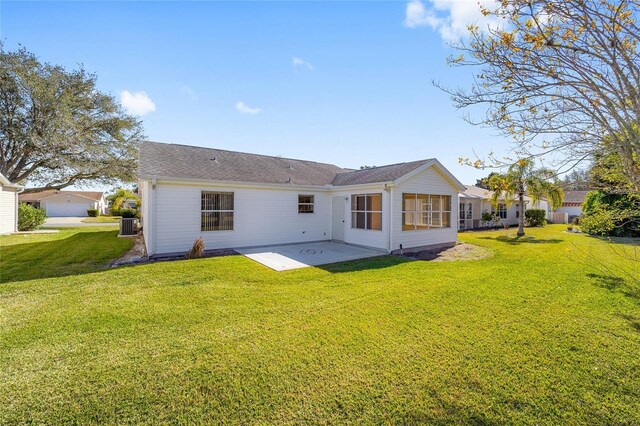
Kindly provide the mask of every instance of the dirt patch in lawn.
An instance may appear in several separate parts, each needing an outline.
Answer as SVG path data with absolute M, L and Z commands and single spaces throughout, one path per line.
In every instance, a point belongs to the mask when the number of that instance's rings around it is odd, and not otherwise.
M 130 250 L 122 256 L 111 263 L 112 267 L 136 263 L 140 263 L 146 260 L 146 250 L 144 242 L 144 238 L 141 233 L 134 236 L 125 236 L 119 238 L 127 238 L 132 239 L 134 243 Z
M 450 261 L 479 260 L 493 255 L 492 251 L 486 248 L 471 244 L 465 243 L 459 243 L 452 247 L 427 250 L 408 254 L 405 256 L 416 260 L 422 260 L 438 262 Z

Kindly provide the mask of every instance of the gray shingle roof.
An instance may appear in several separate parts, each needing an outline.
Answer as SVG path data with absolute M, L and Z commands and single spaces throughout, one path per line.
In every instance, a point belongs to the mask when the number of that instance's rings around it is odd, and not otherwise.
M 238 152 L 218 149 L 152 142 L 141 142 L 139 153 L 139 175 L 146 177 L 157 177 L 187 179 L 199 179 L 259 183 L 309 185 L 334 185 L 339 186 L 393 181 L 431 160 L 424 160 L 360 170 L 344 169 L 331 164 Z
M 564 203 L 582 203 L 584 202 L 589 191 L 580 191 L 568 190 L 570 191 L 565 191 Z
M 464 198 L 468 198 L 483 199 L 488 200 L 493 196 L 494 192 L 480 187 L 469 185 L 465 185 L 465 191 L 461 192 L 460 196 Z M 524 197 L 525 200 L 529 201 L 532 199 L 526 195 Z M 502 195 L 499 199 L 505 199 Z
M 394 181 L 399 178 L 411 172 L 421 166 L 433 160 L 431 159 L 426 159 L 417 161 L 382 166 L 342 173 L 338 174 L 333 181 L 333 185 L 338 186 L 352 185 L 373 183 Z
M 311 185 L 327 185 L 331 183 L 335 175 L 346 170 L 334 165 L 314 162 L 208 148 L 151 142 L 142 142 L 140 146 L 139 159 L 139 174 L 143 176 L 150 176 L 261 183 Z
M 23 193 L 19 194 L 19 202 L 29 202 L 36 201 L 56 195 L 66 195 L 64 194 L 81 196 L 98 201 L 102 198 L 104 192 L 94 191 L 83 191 L 61 190 L 46 190 L 42 191 L 29 193 Z

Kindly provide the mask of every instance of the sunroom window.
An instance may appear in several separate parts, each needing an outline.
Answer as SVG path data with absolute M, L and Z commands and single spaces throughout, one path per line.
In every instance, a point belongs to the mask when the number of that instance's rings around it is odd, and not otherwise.
M 351 223 L 351 227 L 359 229 L 380 230 L 382 229 L 382 193 L 376 194 L 359 194 L 351 196 L 351 208 L 352 214 Z
M 402 214 L 402 227 L 403 231 L 418 230 L 422 230 L 434 228 L 447 228 L 451 226 L 451 196 L 447 195 L 442 195 L 411 193 L 403 193 Z

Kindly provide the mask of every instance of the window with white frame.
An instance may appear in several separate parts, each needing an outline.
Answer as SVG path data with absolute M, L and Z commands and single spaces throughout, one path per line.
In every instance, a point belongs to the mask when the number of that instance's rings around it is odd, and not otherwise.
M 217 192 L 201 191 L 201 231 L 222 231 L 233 230 L 234 204 L 234 192 Z
M 507 217 L 507 207 L 505 203 L 499 203 L 496 209 L 496 206 L 492 205 L 492 213 L 496 214 L 500 219 L 506 219 Z
M 351 196 L 351 209 L 352 213 L 351 220 L 351 228 L 374 230 L 382 230 L 382 196 L 381 192 L 376 194 L 359 194 Z
M 447 228 L 451 226 L 451 196 L 447 195 L 417 194 L 419 193 L 403 193 L 402 212 L 402 227 L 403 231 L 418 230 L 422 230 L 434 228 Z
M 310 213 L 314 213 L 314 195 L 298 195 L 298 213 L 303 214 Z

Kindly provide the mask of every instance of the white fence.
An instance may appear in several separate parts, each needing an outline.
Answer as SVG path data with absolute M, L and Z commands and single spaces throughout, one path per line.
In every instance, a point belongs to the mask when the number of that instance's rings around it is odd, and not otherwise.
M 564 212 L 551 212 L 550 215 L 549 221 L 553 223 L 560 223 L 567 224 L 568 222 L 568 213 Z

